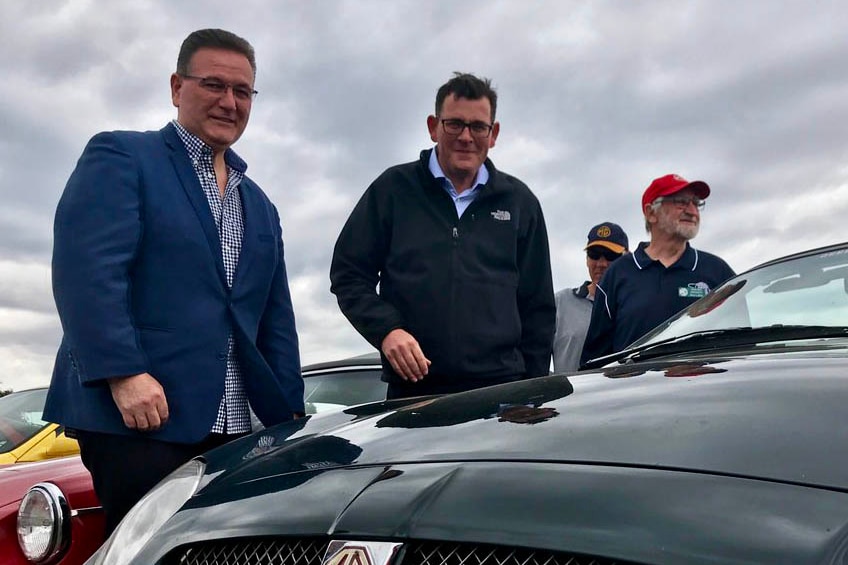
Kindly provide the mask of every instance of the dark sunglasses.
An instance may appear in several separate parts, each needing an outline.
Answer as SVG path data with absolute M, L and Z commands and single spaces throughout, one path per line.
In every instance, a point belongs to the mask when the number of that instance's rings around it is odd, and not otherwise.
M 622 255 L 609 250 L 603 250 L 591 248 L 586 251 L 588 258 L 594 260 L 598 260 L 602 257 L 611 262 L 619 258 Z

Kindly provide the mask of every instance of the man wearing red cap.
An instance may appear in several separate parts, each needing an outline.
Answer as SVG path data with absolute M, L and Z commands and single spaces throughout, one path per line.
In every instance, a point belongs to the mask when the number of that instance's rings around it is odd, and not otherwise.
M 611 222 L 604 222 L 591 228 L 588 234 L 587 243 L 584 249 L 586 253 L 586 263 L 590 278 L 577 288 L 566 288 L 556 293 L 556 326 L 553 355 L 554 371 L 558 373 L 577 370 L 579 365 L 581 354 L 591 318 L 593 302 L 597 285 L 610 265 L 628 251 L 629 244 L 627 235 L 619 225 Z
M 700 213 L 711 190 L 704 181 L 688 181 L 676 174 L 669 174 L 654 180 L 642 195 L 642 208 L 650 242 L 641 242 L 632 255 L 611 265 L 598 285 L 590 325 L 581 357 L 581 364 L 598 357 L 620 351 L 663 321 L 687 306 L 735 274 L 726 262 L 717 256 L 692 248 L 688 242 L 697 235 L 700 223 Z

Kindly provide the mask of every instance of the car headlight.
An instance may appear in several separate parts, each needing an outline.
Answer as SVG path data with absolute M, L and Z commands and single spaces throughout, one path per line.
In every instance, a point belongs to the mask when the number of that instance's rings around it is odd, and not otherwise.
M 64 494 L 56 485 L 49 483 L 38 483 L 29 489 L 23 498 L 19 507 L 17 517 L 17 534 L 19 546 L 26 558 L 35 563 L 45 562 L 55 557 L 66 548 L 70 538 L 70 509 Z
M 205 463 L 199 459 L 193 459 L 176 470 L 164 479 L 138 502 L 126 515 L 103 546 L 95 553 L 87 564 L 100 565 L 120 563 L 125 564 L 130 562 L 168 519 L 194 494 L 205 471 Z

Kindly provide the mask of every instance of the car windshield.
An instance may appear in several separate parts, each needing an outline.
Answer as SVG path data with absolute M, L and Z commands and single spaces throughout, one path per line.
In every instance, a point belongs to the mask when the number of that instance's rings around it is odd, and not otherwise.
M 323 374 L 304 375 L 306 413 L 311 414 L 324 412 L 354 405 L 378 401 L 384 399 L 386 395 L 386 384 L 380 380 L 380 369 L 363 369 L 362 370 L 336 371 Z
M 744 341 L 747 333 L 755 342 L 785 339 L 814 338 L 845 335 L 845 330 L 848 325 L 848 249 L 829 249 L 819 253 L 768 264 L 733 278 L 636 342 L 629 349 L 642 348 L 687 337 L 708 335 L 712 337 L 734 335 L 737 340 Z
M 41 419 L 47 393 L 45 388 L 12 393 L 0 398 L 0 453 L 7 453 L 22 444 L 45 427 L 48 423 Z

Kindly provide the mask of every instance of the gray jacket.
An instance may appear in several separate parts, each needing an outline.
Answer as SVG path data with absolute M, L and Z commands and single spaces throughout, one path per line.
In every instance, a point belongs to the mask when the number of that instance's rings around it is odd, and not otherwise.
M 588 287 L 591 282 L 587 281 L 577 288 L 569 288 L 561 290 L 555 294 L 556 310 L 556 327 L 553 348 L 553 354 L 554 372 L 577 371 L 579 364 L 580 358 L 591 317 L 593 302 L 588 295 Z

